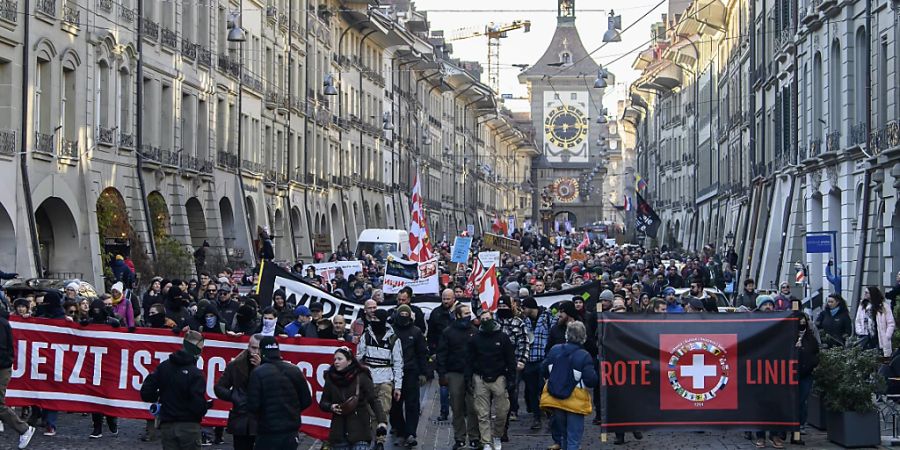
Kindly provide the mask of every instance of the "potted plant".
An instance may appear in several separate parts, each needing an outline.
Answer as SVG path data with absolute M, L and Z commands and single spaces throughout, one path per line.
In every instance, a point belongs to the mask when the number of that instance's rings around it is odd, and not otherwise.
M 875 407 L 874 394 L 884 388 L 884 378 L 877 373 L 881 363 L 880 355 L 877 350 L 863 350 L 858 347 L 837 347 L 821 351 L 820 362 L 814 373 L 816 394 L 822 399 L 827 410 L 827 433 L 829 440 L 848 448 L 878 446 L 881 442 L 879 417 Z

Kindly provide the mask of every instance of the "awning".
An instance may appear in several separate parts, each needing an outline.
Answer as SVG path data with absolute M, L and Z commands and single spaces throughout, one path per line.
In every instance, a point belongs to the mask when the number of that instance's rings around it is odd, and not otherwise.
M 639 71 L 643 71 L 653 62 L 654 58 L 654 50 L 651 48 L 640 52 L 632 64 L 632 68 Z
M 725 5 L 720 0 L 695 0 L 685 12 L 676 27 L 676 33 L 683 36 L 690 36 L 696 34 L 704 35 L 705 34 L 710 35 L 723 30 L 725 25 L 726 15 Z
M 644 89 L 663 90 L 668 91 L 674 89 L 682 84 L 682 69 L 669 60 L 662 60 L 654 66 L 648 69 L 648 72 L 637 81 L 639 88 Z
M 699 34 L 696 34 L 689 37 L 682 37 L 672 46 L 667 49 L 664 54 L 663 57 L 677 64 L 683 65 L 692 66 L 696 63 L 698 55 L 698 50 L 697 45 L 701 38 Z

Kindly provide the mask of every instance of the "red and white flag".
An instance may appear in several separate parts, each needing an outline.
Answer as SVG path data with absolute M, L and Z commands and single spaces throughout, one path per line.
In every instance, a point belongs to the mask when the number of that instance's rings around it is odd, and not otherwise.
M 482 311 L 487 311 L 494 312 L 497 308 L 500 295 L 500 289 L 496 271 L 496 266 L 492 265 L 484 274 L 478 284 L 479 298 L 482 307 Z
M 409 231 L 410 251 L 409 260 L 419 262 L 430 261 L 433 257 L 434 252 L 429 238 L 425 214 L 424 212 L 420 186 L 418 178 L 418 174 L 415 175 L 412 194 L 411 217 L 411 222 Z
M 589 236 L 587 232 L 585 232 L 583 241 L 577 246 L 576 250 L 578 251 L 582 251 L 590 245 L 590 241 Z
M 478 293 L 478 288 L 480 281 L 484 274 L 485 270 L 479 258 L 475 257 L 474 260 L 472 271 L 467 280 L 465 287 L 465 293 L 467 297 L 472 298 Z

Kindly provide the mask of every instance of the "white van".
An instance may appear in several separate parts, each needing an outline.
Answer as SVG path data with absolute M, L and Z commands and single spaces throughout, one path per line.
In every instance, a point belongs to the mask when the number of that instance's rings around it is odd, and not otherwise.
M 408 256 L 410 252 L 409 235 L 406 230 L 388 229 L 364 229 L 358 237 L 355 255 L 358 258 L 362 257 L 363 253 L 371 254 L 381 261 L 385 260 L 389 253 L 397 253 Z

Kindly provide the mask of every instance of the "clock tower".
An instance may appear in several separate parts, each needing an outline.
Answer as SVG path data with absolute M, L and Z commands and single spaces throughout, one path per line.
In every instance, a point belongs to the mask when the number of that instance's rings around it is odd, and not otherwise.
M 538 61 L 519 74 L 519 82 L 528 85 L 532 126 L 536 143 L 542 153 L 532 162 L 532 182 L 535 187 L 533 217 L 541 217 L 544 232 L 552 232 L 557 221 L 563 231 L 566 220 L 574 227 L 586 226 L 595 222 L 615 219 L 602 216 L 604 197 L 603 189 L 609 140 L 601 140 L 608 132 L 605 120 L 600 121 L 604 88 L 594 88 L 594 83 L 601 68 L 588 53 L 581 40 L 575 22 L 576 17 L 575 0 L 558 0 L 557 26 L 548 47 Z

